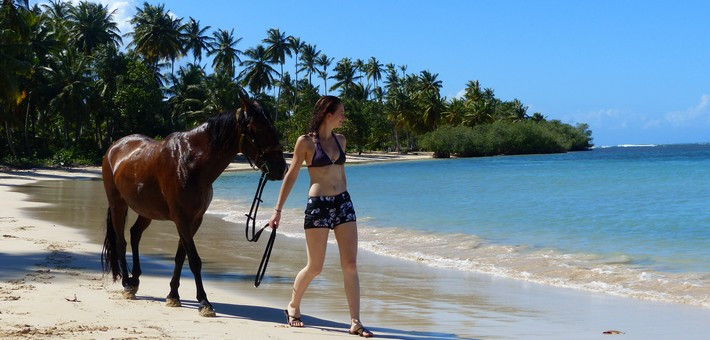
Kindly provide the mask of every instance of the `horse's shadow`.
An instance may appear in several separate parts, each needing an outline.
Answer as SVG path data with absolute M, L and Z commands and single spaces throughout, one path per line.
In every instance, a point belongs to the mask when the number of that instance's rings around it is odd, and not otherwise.
M 211 302 L 217 314 L 217 317 L 238 319 L 285 324 L 286 320 L 283 310 L 275 308 L 262 306 L 244 305 L 216 302 Z M 413 340 L 430 339 L 438 340 L 449 339 L 464 339 L 456 334 L 436 332 L 431 332 L 411 331 L 393 328 L 377 327 L 367 327 L 375 333 L 377 338 L 394 339 L 409 339 Z M 350 325 L 343 323 L 311 316 L 303 315 L 302 319 L 307 328 L 312 328 L 334 333 L 346 334 Z M 196 300 L 186 299 L 181 299 L 182 307 L 196 310 L 199 308 L 199 304 Z M 145 296 L 138 296 L 137 299 L 164 302 L 164 298 L 151 297 Z
M 0 263 L 6 264 L 0 267 L 0 280 L 17 279 L 24 277 L 32 279 L 39 275 L 50 275 L 38 269 L 48 268 L 52 270 L 51 275 L 67 275 L 61 268 L 65 268 L 70 271 L 81 270 L 92 272 L 99 266 L 97 260 L 100 255 L 95 253 L 81 254 L 63 251 L 49 253 L 45 252 L 16 254 L 0 252 Z M 283 310 L 271 307 L 214 302 L 212 304 L 220 318 L 239 319 L 284 324 L 286 320 Z M 367 327 L 375 333 L 377 338 L 394 339 L 410 339 L 414 340 L 427 339 L 460 339 L 461 337 L 451 333 L 415 331 L 394 328 L 376 327 Z M 345 323 L 304 315 L 303 320 L 308 328 L 313 328 L 337 334 L 346 334 L 349 325 Z M 144 260 L 148 274 L 161 277 L 169 278 L 171 269 L 158 259 L 145 256 Z M 196 312 L 199 307 L 199 303 L 193 299 L 182 299 L 182 308 L 190 309 Z M 146 295 L 139 295 L 136 299 L 164 303 L 166 298 Z M 253 279 L 253 275 L 239 274 L 229 274 L 229 279 L 249 281 Z

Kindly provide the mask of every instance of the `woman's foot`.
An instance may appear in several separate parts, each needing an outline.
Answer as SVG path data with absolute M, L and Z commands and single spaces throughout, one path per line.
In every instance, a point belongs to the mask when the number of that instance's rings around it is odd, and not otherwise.
M 364 327 L 358 319 L 352 319 L 352 322 L 351 327 L 348 332 L 349 334 L 353 335 L 357 335 L 361 337 L 369 338 L 374 336 L 374 333 L 373 333 Z
M 304 327 L 304 323 L 301 320 L 301 318 L 300 313 L 296 314 L 296 309 L 294 308 L 292 309 L 289 305 L 289 307 L 283 311 L 286 316 L 287 320 L 287 324 L 292 327 Z M 293 312 L 289 311 L 290 309 L 294 311 Z

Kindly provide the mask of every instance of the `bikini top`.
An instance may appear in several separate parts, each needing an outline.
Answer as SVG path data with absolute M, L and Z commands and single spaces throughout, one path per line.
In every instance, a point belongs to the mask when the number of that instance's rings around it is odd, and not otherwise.
M 316 146 L 312 161 L 310 167 L 320 167 L 327 166 L 335 164 L 344 164 L 346 159 L 346 155 L 341 146 L 337 138 L 334 133 L 332 133 L 339 150 L 339 157 L 334 161 L 325 153 L 321 146 L 319 137 L 316 133 L 315 140 Z

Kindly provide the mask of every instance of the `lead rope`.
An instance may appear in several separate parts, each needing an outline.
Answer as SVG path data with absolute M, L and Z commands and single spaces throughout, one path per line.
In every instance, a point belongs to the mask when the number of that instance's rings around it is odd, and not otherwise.
M 259 205 L 263 202 L 261 198 L 266 182 L 266 173 L 262 172 L 251 207 L 250 212 L 244 215 L 247 217 L 246 228 L 245 232 L 247 241 L 252 242 L 257 242 L 262 233 L 269 225 L 268 223 L 258 231 L 256 231 L 256 218 Z M 275 239 L 276 231 L 273 230 L 266 246 L 261 262 L 257 271 L 254 284 L 256 288 L 259 286 L 265 273 Z M 249 234 L 250 222 L 251 224 L 251 238 Z

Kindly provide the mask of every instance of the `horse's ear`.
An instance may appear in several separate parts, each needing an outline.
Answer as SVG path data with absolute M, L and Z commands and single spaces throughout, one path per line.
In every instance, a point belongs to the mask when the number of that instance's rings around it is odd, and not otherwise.
M 247 112 L 247 108 L 249 105 L 249 99 L 245 92 L 242 90 L 240 90 L 239 93 L 242 109 L 245 112 Z

